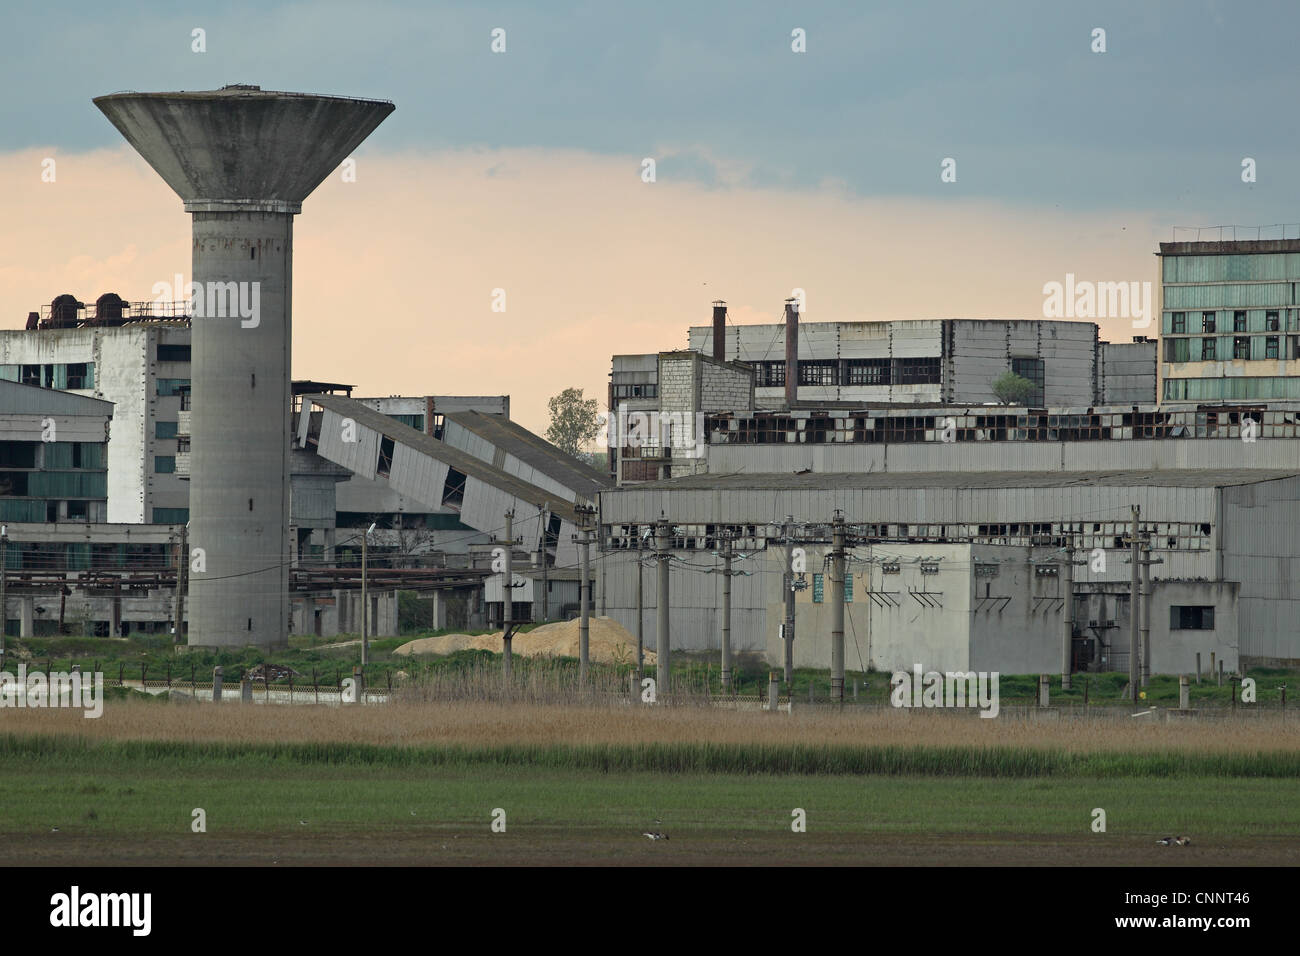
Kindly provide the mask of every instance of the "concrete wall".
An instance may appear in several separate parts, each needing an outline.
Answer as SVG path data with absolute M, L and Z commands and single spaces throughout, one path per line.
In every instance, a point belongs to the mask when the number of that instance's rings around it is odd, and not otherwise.
M 1248 632 L 1239 627 L 1239 587 L 1235 582 L 1179 581 L 1153 581 L 1150 611 L 1150 667 L 1153 674 L 1195 674 L 1197 652 L 1201 654 L 1201 667 L 1208 674 L 1212 652 L 1224 663 L 1225 673 L 1237 672 L 1239 665 L 1239 638 L 1248 638 Z M 1211 630 L 1171 629 L 1170 607 L 1179 606 L 1213 606 L 1215 628 Z
M 1157 344 L 1153 341 L 1145 343 L 1110 343 L 1102 342 L 1098 344 L 1099 394 L 1098 399 L 1102 405 L 1151 404 L 1158 400 L 1156 388 L 1156 368 Z
M 1224 523 L 1222 566 L 1223 577 L 1240 583 L 1241 655 L 1256 662 L 1280 661 L 1292 666 L 1300 662 L 1300 544 L 1296 543 L 1300 524 L 1300 477 L 1222 489 L 1222 519 Z

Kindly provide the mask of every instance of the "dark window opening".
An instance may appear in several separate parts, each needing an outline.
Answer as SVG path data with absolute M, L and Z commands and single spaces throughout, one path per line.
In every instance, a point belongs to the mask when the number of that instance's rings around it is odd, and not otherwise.
M 936 357 L 923 357 L 921 358 L 907 358 L 895 360 L 897 367 L 896 384 L 904 385 L 923 384 L 939 384 L 941 380 L 940 358 Z
M 172 362 L 192 362 L 192 357 L 191 345 L 159 344 L 157 348 L 157 360 Z
M 1012 358 L 1011 369 L 1013 373 L 1033 383 L 1035 387 L 1034 392 L 1027 401 L 1027 405 L 1040 407 L 1045 405 L 1045 361 L 1037 358 Z
M 1234 332 L 1240 332 L 1247 331 L 1247 313 L 1244 311 L 1234 311 Z
M 377 461 L 377 475 L 384 477 L 389 476 L 391 470 L 392 460 L 395 449 L 395 444 L 392 438 L 385 436 L 381 438 Z
M 800 385 L 817 386 L 833 386 L 837 384 L 838 378 L 838 363 L 834 361 L 809 361 L 798 364 Z
M 846 361 L 846 385 L 889 385 L 891 380 L 890 373 L 891 364 L 889 358 L 873 358 L 869 359 L 854 359 Z
M 463 502 L 467 479 L 465 475 L 453 468 L 449 468 L 444 486 L 441 504 L 445 506 L 460 506 Z
M 1170 605 L 1170 630 L 1215 630 L 1214 606 L 1186 606 Z
M 1250 355 L 1249 337 L 1241 337 L 1234 337 L 1233 344 L 1233 359 L 1249 359 Z
M 1203 312 L 1203 332 L 1208 333 L 1214 333 L 1216 330 L 1216 313 L 1212 312 Z

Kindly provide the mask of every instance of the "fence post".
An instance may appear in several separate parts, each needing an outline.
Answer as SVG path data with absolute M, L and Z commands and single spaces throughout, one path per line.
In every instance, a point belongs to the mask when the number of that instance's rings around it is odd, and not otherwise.
M 364 671 L 361 666 L 357 665 L 353 667 L 354 688 L 356 696 L 355 703 L 360 704 L 364 703 L 365 690 L 364 679 L 365 681 Z
M 253 699 L 253 691 L 251 679 L 246 674 L 241 677 L 240 692 L 241 690 L 241 703 L 252 703 Z
M 124 662 L 119 662 L 119 687 L 124 685 Z
M 1038 702 L 1039 706 L 1045 708 L 1050 705 L 1050 687 L 1048 675 L 1039 675 L 1039 685 Z
M 769 709 L 773 714 L 779 711 L 779 683 L 774 672 L 769 672 L 769 682 L 768 695 Z
M 1180 710 L 1186 710 L 1190 709 L 1190 689 L 1189 680 L 1186 675 L 1182 675 L 1179 679 Z
M 213 672 L 213 703 L 220 703 L 222 699 L 223 689 L 223 675 L 224 671 L 222 666 L 215 666 Z

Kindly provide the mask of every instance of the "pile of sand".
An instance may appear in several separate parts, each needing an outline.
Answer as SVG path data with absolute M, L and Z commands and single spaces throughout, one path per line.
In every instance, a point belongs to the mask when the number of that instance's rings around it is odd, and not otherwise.
M 578 657 L 580 620 L 550 623 L 514 636 L 512 643 L 513 653 L 527 656 Z M 589 659 L 597 662 L 636 663 L 636 638 L 610 617 L 591 617 L 589 621 Z M 503 647 L 502 632 L 488 635 L 452 634 L 415 640 L 400 646 L 393 652 L 398 655 L 425 654 L 446 655 L 460 650 L 484 649 L 500 653 Z M 646 664 L 656 663 L 655 653 L 646 649 L 644 656 Z

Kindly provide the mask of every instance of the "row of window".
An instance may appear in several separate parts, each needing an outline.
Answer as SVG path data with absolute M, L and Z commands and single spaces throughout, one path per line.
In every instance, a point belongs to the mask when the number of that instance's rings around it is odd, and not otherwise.
M 1232 314 L 1231 332 L 1273 332 L 1281 330 L 1280 310 L 1266 310 L 1262 312 L 1262 321 L 1260 311 L 1234 310 Z M 1188 312 L 1176 311 L 1171 313 L 1169 323 L 1166 331 L 1172 334 L 1184 334 L 1189 331 Z M 1214 333 L 1219 330 L 1218 312 L 1214 311 L 1202 311 L 1199 317 L 1199 331 L 1205 333 Z M 1226 320 L 1221 331 L 1228 331 Z
M 657 384 L 646 384 L 616 384 L 612 386 L 612 396 L 614 400 L 640 398 L 657 398 Z
M 1199 338 L 1165 339 L 1164 361 L 1171 362 L 1234 360 L 1248 360 L 1281 359 L 1283 355 L 1279 336 L 1221 336 Z M 1296 339 L 1292 348 L 1293 357 L 1300 357 L 1300 339 Z M 1230 355 L 1228 347 L 1229 340 L 1231 345 Z
M 59 389 L 84 390 L 94 388 L 94 362 L 62 363 L 8 365 L 0 365 L 0 380 L 10 381 L 32 386 Z
M 804 386 L 851 386 L 941 384 L 941 359 L 937 357 L 918 357 L 914 358 L 872 358 L 833 360 L 808 360 L 799 362 L 799 385 Z M 783 387 L 786 382 L 786 361 L 780 360 L 755 362 L 756 387 Z
M 1300 400 L 1300 376 L 1233 376 L 1214 378 L 1165 378 L 1164 383 L 1164 399 L 1168 401 L 1198 401 L 1202 402 L 1256 400 Z

